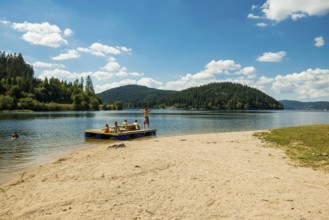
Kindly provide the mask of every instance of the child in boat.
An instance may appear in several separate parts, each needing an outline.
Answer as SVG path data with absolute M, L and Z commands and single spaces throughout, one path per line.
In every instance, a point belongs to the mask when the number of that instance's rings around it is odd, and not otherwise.
M 137 120 L 134 121 L 135 129 L 138 130 L 140 129 L 140 127 Z
M 107 125 L 106 123 L 105 128 L 103 128 L 104 132 L 107 133 L 110 131 L 108 123 Z

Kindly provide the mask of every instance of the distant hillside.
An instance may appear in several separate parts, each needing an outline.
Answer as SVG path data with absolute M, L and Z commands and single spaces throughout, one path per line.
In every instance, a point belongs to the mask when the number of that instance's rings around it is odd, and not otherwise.
M 147 86 L 131 85 L 126 85 L 128 86 L 123 86 L 107 90 L 96 95 L 101 99 L 103 103 L 113 103 L 117 101 L 121 101 L 123 103 L 123 107 L 126 108 L 152 107 L 158 104 L 158 101 L 163 98 L 176 92 L 176 91 L 165 90 L 161 90 L 145 87 Z
M 227 82 L 223 82 L 221 83 L 210 83 L 210 84 L 197 87 L 190 88 L 174 94 L 165 98 L 160 102 L 169 106 L 173 106 L 177 108 L 192 109 L 217 110 L 260 110 L 279 109 L 283 109 L 283 105 L 277 101 L 275 99 L 256 89 L 251 87 L 235 83 Z
M 281 100 L 280 103 L 282 103 L 284 105 L 285 109 L 302 110 L 329 110 L 329 102 L 322 101 L 314 102 L 304 102 L 289 100 Z
M 223 83 L 212 83 L 202 86 L 190 88 L 179 92 L 175 91 L 152 89 L 144 86 L 130 85 L 116 88 L 105 91 L 96 95 L 101 99 L 103 103 L 112 103 L 117 101 L 121 101 L 124 108 L 138 108 L 143 107 L 164 108 L 168 107 L 181 109 L 228 110 L 239 110 L 262 109 L 283 109 L 283 105 L 271 97 L 256 89 L 236 83 L 225 82 Z

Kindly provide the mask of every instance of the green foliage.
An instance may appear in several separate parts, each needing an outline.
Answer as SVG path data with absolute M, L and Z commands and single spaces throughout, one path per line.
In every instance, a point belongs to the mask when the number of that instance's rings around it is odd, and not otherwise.
M 9 96 L 0 95 L 0 110 L 13 110 L 15 106 L 15 103 L 13 98 Z
M 225 82 L 223 83 L 213 83 L 203 86 L 190 88 L 179 92 L 153 89 L 144 86 L 130 85 L 108 90 L 97 95 L 105 103 L 112 103 L 116 100 L 121 100 L 125 108 L 140 108 L 144 107 L 163 108 L 167 107 L 181 109 L 204 110 L 243 110 L 260 109 L 264 110 L 273 109 L 283 109 L 282 104 L 260 91 L 256 89 L 236 83 Z
M 22 110 L 27 109 L 37 111 L 72 110 L 98 110 L 101 102 L 99 98 L 96 97 L 92 81 L 90 76 L 87 77 L 85 90 L 83 87 L 83 78 L 81 78 L 81 83 L 77 80 L 73 83 L 68 83 L 53 77 L 49 79 L 47 77 L 43 80 L 34 77 L 34 71 L 32 65 L 26 64 L 21 54 L 7 54 L 3 52 L 0 52 L 0 110 Z M 67 107 L 68 103 L 72 107 Z
M 227 82 L 222 83 L 210 83 L 210 84 L 197 87 L 190 88 L 174 94 L 163 99 L 164 100 L 160 101 L 168 106 L 173 106 L 177 108 L 192 109 L 215 110 L 251 110 L 259 109 L 263 110 L 274 109 L 283 109 L 283 106 L 277 101 L 271 97 L 256 89 L 243 85 L 235 83 Z
M 145 87 L 147 86 L 131 85 L 124 86 L 108 90 L 96 95 L 102 100 L 102 102 L 107 104 L 110 103 L 114 103 L 119 100 L 121 101 L 121 108 L 133 108 L 152 107 L 157 106 L 160 99 L 169 95 L 175 93 L 175 91 L 161 90 Z
M 270 132 L 261 132 L 255 133 L 255 137 L 256 136 L 267 142 L 284 150 L 290 158 L 303 166 L 323 169 L 324 170 L 329 171 L 329 127 L 328 123 L 323 125 L 317 125 L 294 127 L 270 130 Z

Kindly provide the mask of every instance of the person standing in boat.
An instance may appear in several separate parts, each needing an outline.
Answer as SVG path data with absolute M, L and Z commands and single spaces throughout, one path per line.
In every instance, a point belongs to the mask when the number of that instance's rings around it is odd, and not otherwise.
M 152 111 L 150 109 L 146 108 L 143 110 L 142 111 L 144 115 L 144 129 L 145 129 L 146 124 L 149 129 L 149 126 L 150 123 L 149 118 L 149 113 Z
M 117 133 L 120 131 L 117 121 L 115 121 L 114 124 L 114 132 Z

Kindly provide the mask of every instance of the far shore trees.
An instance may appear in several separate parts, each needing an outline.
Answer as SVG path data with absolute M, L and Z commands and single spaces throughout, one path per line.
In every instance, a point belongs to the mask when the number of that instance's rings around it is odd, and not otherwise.
M 83 85 L 84 81 L 82 77 L 80 83 L 78 79 L 73 82 L 67 82 L 53 77 L 41 79 L 34 77 L 34 71 L 32 65 L 25 63 L 22 54 L 7 54 L 4 52 L 0 52 L 0 110 L 22 110 L 45 111 L 72 110 L 98 110 L 101 103 L 101 100 L 96 96 L 91 77 L 87 76 L 85 89 Z

